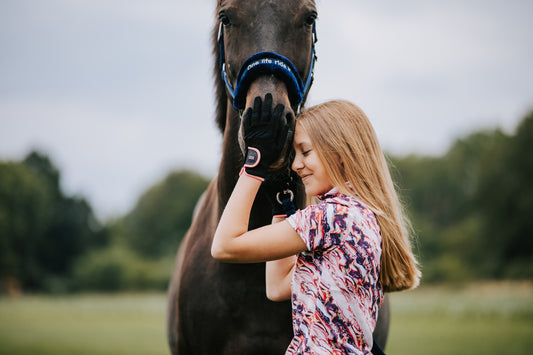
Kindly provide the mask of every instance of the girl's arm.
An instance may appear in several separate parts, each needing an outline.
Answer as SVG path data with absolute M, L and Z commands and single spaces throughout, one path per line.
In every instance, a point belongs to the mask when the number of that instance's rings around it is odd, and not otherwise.
M 254 263 L 285 258 L 306 250 L 306 245 L 290 225 L 285 221 L 265 226 L 248 232 L 248 223 L 253 202 L 261 184 L 261 180 L 242 174 L 239 179 L 223 213 L 215 234 L 211 250 L 212 256 L 216 259 L 227 262 Z
M 293 275 L 296 261 L 296 256 L 295 255 L 285 258 L 266 262 L 266 294 L 268 299 L 272 301 L 282 301 L 290 299 L 292 293 L 291 288 Z
M 291 292 L 292 276 L 295 268 L 296 256 L 293 255 L 286 258 L 266 262 L 266 294 L 268 299 L 274 301 L 283 301 L 291 298 Z M 286 218 L 278 218 L 274 217 L 272 224 L 283 222 Z

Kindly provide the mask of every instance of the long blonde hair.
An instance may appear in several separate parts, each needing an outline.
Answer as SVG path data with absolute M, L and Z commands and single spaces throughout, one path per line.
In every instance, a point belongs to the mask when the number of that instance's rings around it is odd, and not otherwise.
M 317 105 L 305 110 L 298 116 L 297 121 L 309 136 L 317 154 L 328 174 L 332 183 L 342 193 L 356 197 L 374 213 L 379 224 L 382 240 L 382 249 L 380 279 L 384 290 L 390 292 L 415 288 L 418 284 L 421 274 L 418 267 L 418 263 L 413 253 L 410 238 L 411 226 L 404 212 L 391 177 L 386 160 L 372 126 L 364 112 L 357 106 L 347 101 L 336 100 Z

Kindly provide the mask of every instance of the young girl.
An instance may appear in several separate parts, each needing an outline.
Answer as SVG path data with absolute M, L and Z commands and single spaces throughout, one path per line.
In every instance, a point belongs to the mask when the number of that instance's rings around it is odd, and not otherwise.
M 221 218 L 212 246 L 212 257 L 227 262 L 267 262 L 266 281 L 267 297 L 272 300 L 292 299 L 294 337 L 287 350 L 287 354 L 369 354 L 372 347 L 372 336 L 384 291 L 396 291 L 414 288 L 418 285 L 420 274 L 409 240 L 408 223 L 404 215 L 383 154 L 372 127 L 365 114 L 354 104 L 344 101 L 331 101 L 305 110 L 297 118 L 293 144 L 294 154 L 292 168 L 302 179 L 307 195 L 318 197 L 319 203 L 298 211 L 286 219 L 275 218 L 272 225 L 248 231 L 248 219 L 254 199 L 270 165 L 279 158 L 288 128 L 281 116 L 282 108 L 271 109 L 271 98 L 267 95 L 264 102 L 256 97 L 254 108 L 247 111 L 244 120 L 244 134 L 248 152 L 243 170 Z

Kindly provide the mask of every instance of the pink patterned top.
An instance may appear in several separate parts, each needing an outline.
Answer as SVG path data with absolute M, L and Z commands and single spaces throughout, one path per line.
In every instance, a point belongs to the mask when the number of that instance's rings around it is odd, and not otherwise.
M 378 310 L 383 298 L 382 288 L 378 281 L 381 253 L 381 241 L 380 230 L 374 214 L 353 197 L 344 195 L 334 189 L 320 197 L 320 203 L 298 211 L 287 219 L 306 244 L 309 251 L 298 254 L 292 282 L 292 307 L 294 336 L 285 354 L 369 354 L 372 347 L 372 333 L 376 324 Z

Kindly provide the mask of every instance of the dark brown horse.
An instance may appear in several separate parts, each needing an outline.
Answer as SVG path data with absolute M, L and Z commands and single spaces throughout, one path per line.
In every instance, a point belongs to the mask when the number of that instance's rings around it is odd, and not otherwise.
M 213 259 L 210 254 L 211 242 L 221 214 L 235 185 L 244 158 L 239 139 L 241 121 L 238 109 L 249 107 L 254 97 L 272 93 L 274 106 L 279 103 L 285 104 L 286 116 L 294 115 L 305 100 L 310 85 L 314 59 L 314 29 L 317 11 L 313 0 L 219 0 L 216 8 L 217 20 L 213 33 L 215 61 L 216 101 L 216 121 L 223 135 L 222 156 L 218 175 L 210 184 L 200 204 L 191 226 L 180 247 L 168 294 L 167 328 L 169 344 L 172 354 L 283 354 L 292 338 L 291 306 L 289 302 L 270 302 L 265 295 L 265 276 L 264 264 L 224 264 Z M 271 223 L 271 206 L 261 190 L 255 201 L 250 219 L 250 229 Z M 385 317 L 380 317 L 381 336 L 376 334 L 377 341 L 384 345 L 388 330 L 388 311 Z M 240 77 L 239 72 L 258 69 L 253 75 Z M 279 67 L 256 65 L 263 62 L 276 63 Z M 276 62 L 276 58 L 282 58 L 281 62 Z M 304 203 L 300 198 L 299 207 Z

